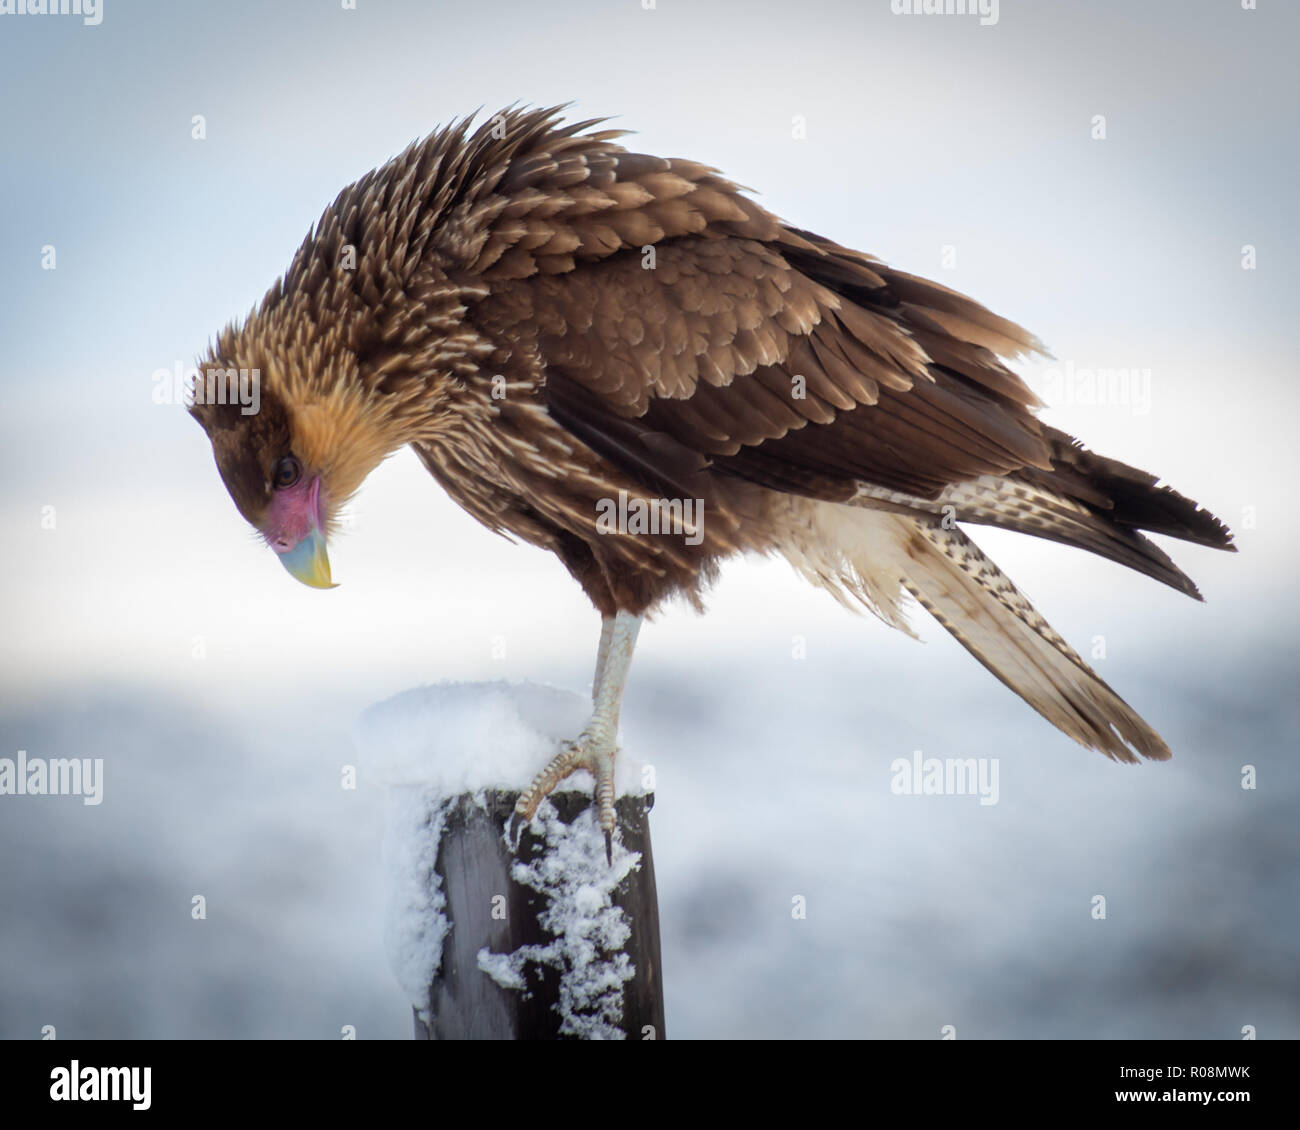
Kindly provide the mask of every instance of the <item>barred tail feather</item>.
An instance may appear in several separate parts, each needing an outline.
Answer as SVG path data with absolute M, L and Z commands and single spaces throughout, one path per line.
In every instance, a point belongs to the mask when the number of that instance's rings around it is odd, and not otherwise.
M 940 520 L 822 502 L 808 501 L 792 506 L 778 548 L 802 574 L 848 605 L 857 600 L 894 626 L 907 630 L 897 599 L 905 589 L 990 672 L 1060 730 L 1084 746 L 1122 762 L 1170 758 L 1170 750 L 1156 732 L 1088 666 L 1018 590 L 960 529 L 946 528 Z
M 1077 655 L 1005 576 L 962 531 L 914 521 L 915 530 L 905 545 L 909 561 L 902 584 L 930 614 L 994 675 L 1056 727 L 1081 744 L 1122 762 L 1136 762 L 1139 756 L 1164 761 L 1171 753 L 1159 735 Z

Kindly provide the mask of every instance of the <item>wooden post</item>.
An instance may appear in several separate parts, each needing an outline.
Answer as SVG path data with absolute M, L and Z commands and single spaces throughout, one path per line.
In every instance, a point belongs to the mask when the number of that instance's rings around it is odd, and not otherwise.
M 451 926 L 443 941 L 441 961 L 428 992 L 428 1017 L 415 1013 L 416 1039 L 665 1038 L 658 911 L 648 818 L 654 795 L 621 797 L 616 804 L 619 826 L 613 866 L 606 864 L 604 842 L 594 822 L 590 795 L 557 791 L 538 813 L 542 828 L 525 827 L 514 852 L 503 835 L 518 793 L 490 792 L 482 803 L 469 795 L 458 797 L 445 812 L 434 870 L 445 902 L 441 912 Z M 640 856 L 633 867 L 630 852 Z

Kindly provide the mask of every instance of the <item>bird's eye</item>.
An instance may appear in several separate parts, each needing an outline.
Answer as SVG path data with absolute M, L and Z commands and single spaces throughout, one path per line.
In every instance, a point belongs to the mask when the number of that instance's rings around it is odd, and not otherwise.
M 301 464 L 295 456 L 288 455 L 281 458 L 275 466 L 273 473 L 273 484 L 276 490 L 289 488 L 296 484 L 301 477 L 302 469 Z

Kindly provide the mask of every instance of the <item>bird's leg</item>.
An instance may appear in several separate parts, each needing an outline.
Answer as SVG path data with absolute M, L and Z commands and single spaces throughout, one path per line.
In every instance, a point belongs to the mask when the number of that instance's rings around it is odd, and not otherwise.
M 592 688 L 593 703 L 594 703 L 604 674 L 617 617 L 602 617 L 602 624 Z
M 605 835 L 607 857 L 612 863 L 612 835 L 615 824 L 614 791 L 614 764 L 619 713 L 641 621 L 640 616 L 620 611 L 614 617 L 604 619 L 593 687 L 593 714 L 577 739 L 567 743 L 518 798 L 510 825 L 511 840 L 515 840 L 519 828 L 533 818 L 540 803 L 563 779 L 583 767 L 591 772 L 595 781 L 594 795 L 600 826 Z

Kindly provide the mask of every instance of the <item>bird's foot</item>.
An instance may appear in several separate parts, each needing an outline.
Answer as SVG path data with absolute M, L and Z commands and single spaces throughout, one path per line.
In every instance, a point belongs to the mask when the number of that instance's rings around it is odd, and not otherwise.
M 598 812 L 598 822 L 605 839 L 607 860 L 612 866 L 612 838 L 615 825 L 614 789 L 614 762 L 617 749 L 613 739 L 588 729 L 575 741 L 565 742 L 560 751 L 536 777 L 518 799 L 509 826 L 510 842 L 517 845 L 520 828 L 532 820 L 541 802 L 566 778 L 580 769 L 587 769 L 594 778 L 594 799 Z

